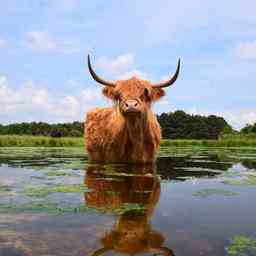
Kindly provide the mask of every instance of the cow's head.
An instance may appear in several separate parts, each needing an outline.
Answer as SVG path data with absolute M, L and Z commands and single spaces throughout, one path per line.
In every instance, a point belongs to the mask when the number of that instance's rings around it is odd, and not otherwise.
M 137 116 L 147 112 L 151 105 L 151 103 L 159 99 L 165 95 L 163 88 L 167 87 L 173 84 L 176 80 L 179 74 L 180 68 L 180 60 L 178 61 L 178 65 L 175 73 L 172 78 L 167 81 L 161 82 L 156 84 L 152 84 L 148 81 L 139 79 L 135 77 L 127 80 L 119 80 L 115 82 L 106 81 L 98 76 L 92 68 L 90 60 L 90 56 L 88 54 L 88 67 L 91 74 L 95 81 L 105 86 L 103 90 L 103 94 L 117 103 L 121 113 L 125 116 Z

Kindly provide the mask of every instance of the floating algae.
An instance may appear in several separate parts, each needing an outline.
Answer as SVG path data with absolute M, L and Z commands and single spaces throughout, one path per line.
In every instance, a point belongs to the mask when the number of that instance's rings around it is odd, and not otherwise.
M 134 203 L 126 203 L 117 208 L 111 208 L 107 209 L 106 206 L 104 209 L 98 208 L 97 209 L 85 206 L 85 205 L 72 206 L 68 205 L 63 205 L 53 202 L 43 200 L 39 200 L 41 201 L 31 202 L 19 205 L 8 203 L 0 203 L 0 214 L 7 214 L 30 213 L 45 213 L 51 215 L 55 215 L 72 214 L 76 213 L 97 212 L 105 212 L 116 215 L 124 214 L 141 215 L 145 213 L 145 206 Z
M 229 246 L 225 248 L 227 252 L 228 256 L 242 256 L 255 255 L 256 253 L 256 239 L 251 238 L 246 236 L 235 236 L 231 238 L 230 244 Z
M 198 191 L 194 193 L 193 192 L 193 196 L 197 196 L 205 198 L 211 196 L 231 196 L 238 195 L 239 193 L 228 190 L 222 189 L 211 188 L 207 189 L 203 189 Z
M 110 206 L 98 207 L 93 210 L 96 210 L 98 212 L 116 215 L 130 214 L 136 216 L 145 214 L 146 209 L 145 205 L 143 205 L 135 203 L 124 203 L 117 207 L 114 208 Z
M 143 205 L 138 204 L 134 203 L 126 203 L 124 204 L 123 204 L 118 208 L 114 210 L 114 213 L 121 214 L 127 214 L 127 213 L 135 215 L 140 215 L 145 213 L 145 206 Z
M 224 184 L 230 185 L 247 186 L 256 186 L 256 176 L 254 175 L 249 175 L 248 177 L 239 179 L 228 179 L 223 181 Z
M 33 186 L 26 187 L 24 191 L 27 196 L 34 197 L 45 197 L 53 193 L 81 193 L 91 191 L 83 184 L 75 184 L 71 185 L 62 185 L 50 186 L 32 187 Z
M 52 215 L 60 215 L 68 213 L 79 213 L 86 212 L 92 209 L 90 209 L 83 205 L 79 206 L 73 206 L 75 207 L 63 205 L 65 206 L 58 205 L 57 203 L 56 203 L 41 201 L 39 202 L 32 202 L 20 205 L 8 204 L 0 204 L 0 213 L 12 214 L 23 213 L 46 213 Z
M 82 161 L 73 161 L 71 162 L 62 164 L 62 168 L 66 169 L 79 170 L 83 170 L 84 168 L 84 162 Z
M 52 171 L 49 171 L 45 174 L 48 176 L 71 176 L 75 175 L 75 174 L 62 171 L 54 170 L 50 170 Z

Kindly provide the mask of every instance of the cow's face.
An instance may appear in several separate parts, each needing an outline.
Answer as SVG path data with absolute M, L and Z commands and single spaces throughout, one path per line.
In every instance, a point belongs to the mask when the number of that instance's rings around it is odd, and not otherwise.
M 140 116 L 144 113 L 150 108 L 151 102 L 155 101 L 165 95 L 163 88 L 167 87 L 173 84 L 176 80 L 179 74 L 180 66 L 180 59 L 175 73 L 173 77 L 167 81 L 156 84 L 152 84 L 148 81 L 142 80 L 135 77 L 128 80 L 122 80 L 114 82 L 110 82 L 105 80 L 101 78 L 96 74 L 92 68 L 89 55 L 88 56 L 88 66 L 90 73 L 94 79 L 101 84 L 102 84 L 106 87 L 103 90 L 103 94 L 107 97 L 111 99 L 118 104 L 119 109 L 122 114 L 127 117 L 130 116 Z
M 107 97 L 113 100 L 118 106 L 121 113 L 126 117 L 135 116 L 139 116 L 147 112 L 150 107 L 152 102 L 157 100 L 166 94 L 162 88 L 153 88 L 148 81 L 141 80 L 137 78 L 133 77 L 132 79 L 126 80 L 117 81 L 115 87 L 110 87 L 106 86 L 103 90 L 103 94 Z

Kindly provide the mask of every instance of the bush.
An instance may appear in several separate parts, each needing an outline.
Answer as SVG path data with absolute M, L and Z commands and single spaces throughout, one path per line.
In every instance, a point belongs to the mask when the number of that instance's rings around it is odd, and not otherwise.
M 50 135 L 50 136 L 54 138 L 58 138 L 62 137 L 62 133 L 58 130 L 53 130 Z

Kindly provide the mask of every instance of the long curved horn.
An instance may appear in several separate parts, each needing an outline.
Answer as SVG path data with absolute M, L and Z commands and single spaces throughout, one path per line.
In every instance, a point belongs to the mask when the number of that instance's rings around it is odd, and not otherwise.
M 91 65 L 90 59 L 90 55 L 88 53 L 88 65 L 89 71 L 94 80 L 101 84 L 105 85 L 106 86 L 115 87 L 115 83 L 106 81 L 98 76 L 94 71 Z
M 177 79 L 179 74 L 180 68 L 180 58 L 178 61 L 178 65 L 175 73 L 173 77 L 167 81 L 156 84 L 153 84 L 152 87 L 157 88 L 162 88 L 167 87 L 173 84 Z

